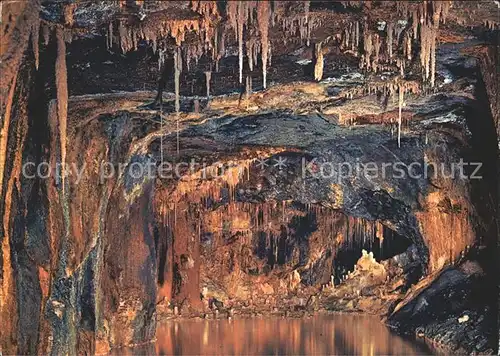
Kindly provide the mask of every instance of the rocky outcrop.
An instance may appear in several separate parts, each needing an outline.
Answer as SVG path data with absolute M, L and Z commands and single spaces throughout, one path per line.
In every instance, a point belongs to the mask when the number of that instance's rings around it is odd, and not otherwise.
M 446 352 L 465 354 L 477 352 L 489 354 L 493 352 L 495 345 L 492 341 L 495 337 L 493 332 L 496 319 L 491 313 L 492 305 L 485 304 L 484 293 L 488 293 L 482 277 L 483 271 L 478 263 L 468 260 L 455 267 L 445 269 L 429 283 L 429 281 L 424 281 L 417 285 L 404 301 L 397 306 L 393 314 L 389 319 L 390 324 L 401 332 L 411 330 L 417 337 L 427 339 L 433 346 Z

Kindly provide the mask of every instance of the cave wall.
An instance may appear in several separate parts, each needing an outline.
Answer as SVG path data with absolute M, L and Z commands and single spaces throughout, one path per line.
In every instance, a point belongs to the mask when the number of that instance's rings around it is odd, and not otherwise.
M 36 234 L 29 239 L 25 239 L 25 234 L 31 232 L 27 223 L 27 201 L 31 195 L 29 183 L 20 178 L 24 147 L 26 143 L 28 127 L 27 102 L 29 88 L 25 81 L 31 77 L 32 71 L 28 62 L 21 66 L 17 75 L 19 79 L 14 85 L 15 89 L 13 99 L 12 110 L 8 119 L 10 123 L 8 134 L 9 142 L 5 151 L 6 155 L 5 173 L 7 178 L 3 185 L 2 196 L 2 211 L 3 215 L 2 234 L 2 301 L 1 306 L 2 320 L 8 321 L 11 327 L 5 328 L 2 334 L 3 343 L 13 339 L 20 344 L 21 350 L 32 351 L 36 346 L 38 329 L 37 320 L 20 316 L 20 311 L 26 310 L 36 316 L 40 314 L 41 293 L 38 281 L 38 268 L 42 266 L 45 261 L 44 251 L 37 251 Z M 32 263 L 33 257 L 37 263 Z
M 28 201 L 32 187 L 20 178 L 21 165 L 25 154 L 25 146 L 29 147 L 28 136 L 29 126 L 34 118 L 28 113 L 28 98 L 32 88 L 29 84 L 34 76 L 35 64 L 32 51 L 27 50 L 32 29 L 38 18 L 39 1 L 3 4 L 2 23 L 2 43 L 17 43 L 17 46 L 1 45 L 2 62 L 0 66 L 1 78 L 0 107 L 1 128 L 0 143 L 0 214 L 2 218 L 0 229 L 1 254 L 0 263 L 0 279 L 1 283 L 0 298 L 0 318 L 3 324 L 0 341 L 4 351 L 10 353 L 23 352 L 27 353 L 36 351 L 38 340 L 38 317 L 40 313 L 41 297 L 42 293 L 39 282 L 39 270 L 45 263 L 47 249 L 38 249 L 45 244 L 26 237 L 33 237 L 27 222 L 31 216 L 26 214 Z
M 203 180 L 197 171 L 179 181 L 155 182 L 142 177 L 131 178 L 128 170 L 133 162 L 155 162 L 159 146 L 154 141 L 154 128 L 151 122 L 131 109 L 139 101 L 125 97 L 118 99 L 107 96 L 94 98 L 76 97 L 69 101 L 68 149 L 67 161 L 87 165 L 83 177 L 71 175 L 64 182 L 52 178 L 38 182 L 38 188 L 29 194 L 32 237 L 26 242 L 37 241 L 35 249 L 41 262 L 34 266 L 29 259 L 22 266 L 30 271 L 30 295 L 41 296 L 27 304 L 40 314 L 32 329 L 32 338 L 39 337 L 40 345 L 32 341 L 29 347 L 10 340 L 3 344 L 21 350 L 64 353 L 79 352 L 107 352 L 112 347 L 143 343 L 154 338 L 157 314 L 170 315 L 175 304 L 182 313 L 207 310 L 200 296 L 204 287 L 224 300 L 231 299 L 279 306 L 280 296 L 295 292 L 299 288 L 313 287 L 313 291 L 330 282 L 336 253 L 339 248 L 357 239 L 374 239 L 383 231 L 382 222 L 409 236 L 413 243 L 427 244 L 431 252 L 419 262 L 425 265 L 445 253 L 447 263 L 470 243 L 466 211 L 450 212 L 441 204 L 465 195 L 461 186 L 450 185 L 448 196 L 426 197 L 433 203 L 410 225 L 405 225 L 409 220 L 398 221 L 407 211 L 404 205 L 394 208 L 389 197 L 367 194 L 362 211 L 344 204 L 344 197 L 353 193 L 346 190 L 341 193 L 324 181 L 310 186 L 303 196 L 306 202 L 327 198 L 326 207 L 273 199 L 276 189 L 284 194 L 296 194 L 295 189 L 304 185 L 292 174 L 292 183 L 282 182 L 277 186 L 270 185 L 273 172 L 261 172 L 248 157 L 255 148 L 234 152 L 222 158 L 232 165 L 226 175 L 214 180 Z M 46 117 L 46 123 L 49 134 L 44 143 L 49 152 L 37 159 L 48 158 L 53 165 L 60 161 L 56 102 L 51 100 Z M 107 161 L 126 164 L 123 174 L 101 181 L 99 174 L 100 163 Z M 463 225 L 465 229 L 449 231 L 440 219 L 449 219 Z M 271 156 L 282 152 L 282 148 L 257 148 L 258 152 Z M 419 228 L 418 221 L 429 225 L 429 219 L 434 219 L 431 231 L 410 232 Z M 22 208 L 15 208 L 19 229 L 22 234 L 24 213 Z M 35 319 L 21 310 L 13 314 L 32 323 Z M 360 215 L 349 217 L 331 207 Z M 166 147 L 175 147 L 170 136 L 164 143 Z M 30 249 L 21 243 L 20 250 Z M 33 159 L 26 153 L 24 160 Z M 329 187 L 325 192 L 317 187 Z M 24 330 L 13 335 L 25 335 Z
M 152 202 L 153 182 L 143 177 L 133 179 L 123 172 L 101 182 L 100 162 L 127 162 L 144 159 L 141 155 L 128 156 L 132 136 L 142 134 L 141 124 L 136 124 L 130 116 L 117 114 L 113 121 L 102 120 L 74 121 L 70 125 L 68 138 L 73 144 L 73 149 L 68 150 L 68 159 L 85 166 L 84 176 L 68 176 L 63 192 L 61 181 L 48 180 L 50 221 L 64 221 L 64 226 L 51 225 L 50 236 L 60 236 L 57 253 L 52 260 L 53 272 L 45 315 L 50 325 L 42 331 L 42 339 L 52 339 L 58 341 L 45 350 L 52 352 L 77 352 L 104 353 L 117 346 L 138 344 L 151 340 L 155 335 L 156 269 Z M 60 142 L 54 113 L 56 104 L 51 101 L 51 144 L 55 153 Z M 57 155 L 52 155 L 52 159 L 57 160 Z
M 151 182 L 111 179 L 100 183 L 97 167 L 101 160 L 125 159 L 130 142 L 129 130 L 138 129 L 124 118 L 112 127 L 102 127 L 100 122 L 92 121 L 79 127 L 67 128 L 73 149 L 69 150 L 65 161 L 88 167 L 79 182 L 71 170 L 65 180 L 55 178 L 53 170 L 48 179 L 28 178 L 22 168 L 25 163 L 48 163 L 52 169 L 61 163 L 61 134 L 57 100 L 51 100 L 55 95 L 57 37 L 50 35 L 41 57 L 35 44 L 38 39 L 38 1 L 3 3 L 2 39 L 17 45 L 2 46 L 2 111 L 0 209 L 2 220 L 0 232 L 1 252 L 1 275 L 0 313 L 2 322 L 0 337 L 1 351 L 11 354 L 62 353 L 105 353 L 113 346 L 134 344 L 152 340 L 155 332 L 156 272 L 151 206 L 152 194 Z M 122 130 L 120 135 L 112 130 Z M 122 186 L 112 193 L 115 186 Z

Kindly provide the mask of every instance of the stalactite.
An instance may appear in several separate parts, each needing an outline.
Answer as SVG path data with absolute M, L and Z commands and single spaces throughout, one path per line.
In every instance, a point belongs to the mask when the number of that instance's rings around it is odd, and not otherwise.
M 107 33 L 106 37 L 107 41 L 106 43 L 108 51 L 109 50 L 111 50 L 113 45 L 113 24 L 111 20 L 108 25 Z
M 310 4 L 310 2 L 309 0 L 305 0 L 303 1 L 304 3 L 304 14 L 306 21 L 307 23 L 309 19 Z
M 387 28 L 386 26 L 387 34 L 387 50 L 389 63 L 392 60 L 393 56 L 393 31 L 394 31 L 392 23 L 388 23 Z
M 42 33 L 45 47 L 46 46 L 47 46 L 49 42 L 50 38 L 50 28 L 45 23 L 42 27 Z
M 33 25 L 32 28 L 31 35 L 33 51 L 34 56 L 35 60 L 35 67 L 37 71 L 39 67 L 39 39 L 40 25 L 40 21 L 38 17 L 37 18 L 37 19 Z
M 211 16 L 218 17 L 219 15 L 217 6 L 217 2 L 212 0 L 211 1 L 201 0 L 203 1 L 200 0 L 196 1 L 191 1 L 191 8 L 192 10 L 197 12 L 202 15 L 206 18 L 208 18 Z
M 261 39 L 261 54 L 262 62 L 263 82 L 264 90 L 267 86 L 267 69 L 269 49 L 269 1 L 259 1 L 257 6 L 258 12 L 258 23 Z
M 380 50 L 381 46 L 380 36 L 377 33 L 376 35 L 375 33 L 374 38 L 375 44 L 374 42 L 375 50 L 375 54 L 373 62 L 373 68 L 374 72 L 377 72 L 378 67 Z
M 272 62 L 272 48 L 271 43 L 269 43 L 268 54 L 268 66 L 271 66 Z
M 252 91 L 252 77 L 249 75 L 246 76 L 245 95 L 246 109 L 248 110 L 249 101 Z
M 132 45 L 134 51 L 137 51 L 138 47 L 138 37 L 137 33 L 135 29 L 131 29 L 131 33 Z
M 113 31 L 110 31 L 110 26 L 112 30 L 112 26 L 113 26 L 111 23 L 111 21 L 110 21 L 106 30 L 106 49 L 109 51 L 111 48 L 110 43 L 110 39 L 111 35 L 109 34 Z
M 416 29 L 417 25 L 415 19 L 420 18 L 420 59 L 422 70 L 424 80 L 430 80 L 431 87 L 435 85 L 435 69 L 436 43 L 438 36 L 440 20 L 444 22 L 450 7 L 451 1 L 432 1 L 434 2 L 421 4 L 418 10 L 418 14 L 413 13 L 413 24 L 414 36 L 417 32 Z M 428 5 L 430 4 L 430 13 L 428 10 Z
M 242 84 L 243 80 L 243 30 L 245 21 L 246 7 L 246 3 L 242 1 L 239 1 L 238 4 L 237 28 L 238 44 L 239 66 L 239 83 Z
M 419 17 L 417 11 L 413 11 L 412 16 L 412 23 L 413 35 L 413 39 L 416 40 L 418 36 L 418 31 Z
M 206 82 L 206 92 L 207 100 L 211 99 L 210 98 L 210 84 L 212 72 L 211 71 L 207 71 L 205 72 Z
M 434 4 L 435 7 L 433 15 L 433 24 L 432 39 L 430 51 L 431 60 L 430 69 L 431 75 L 430 82 L 432 87 L 434 87 L 435 83 L 436 58 L 436 43 L 438 36 L 440 19 L 443 12 L 443 19 L 446 15 L 449 7 L 449 2 L 445 2 L 440 4 Z
M 71 44 L 73 40 L 73 34 L 71 29 L 65 29 L 64 32 L 64 39 L 66 43 Z
M 74 22 L 74 12 L 76 8 L 77 3 L 71 3 L 63 5 L 63 16 L 64 24 L 67 26 L 73 26 Z
M 321 80 L 323 76 L 324 62 L 322 46 L 321 42 L 315 45 L 315 57 L 316 61 L 314 69 L 314 79 L 317 81 L 321 81 Z
M 158 44 L 156 35 L 153 35 L 152 41 L 151 39 L 153 53 L 156 53 L 157 52 Z
M 220 38 L 218 52 L 216 63 L 216 72 L 219 72 L 219 60 L 225 57 L 225 52 L 226 48 L 225 47 L 226 37 L 226 33 L 223 29 L 220 34 Z
M 191 46 L 187 46 L 185 50 L 185 58 L 187 71 L 190 72 L 191 68 L 191 61 L 195 56 L 194 52 L 193 54 L 193 49 Z M 193 90 L 192 91 L 193 93 Z
M 0 133 L 0 196 L 2 196 L 3 188 L 3 183 L 5 172 L 5 167 L 7 156 L 7 146 L 9 134 L 9 130 L 11 121 L 11 116 L 14 97 L 18 76 L 14 73 L 9 89 L 5 104 L 5 109 L 3 117 L 2 127 Z
M 251 39 L 247 41 L 246 50 L 247 48 L 247 56 L 249 68 L 251 72 L 253 71 L 254 61 L 253 62 L 254 57 L 253 54 L 255 43 L 253 39 Z
M 428 24 L 423 24 L 420 28 L 420 33 L 421 49 L 420 53 L 421 65 L 423 69 L 424 80 L 429 79 L 430 63 L 430 59 L 431 55 L 430 53 L 432 45 L 431 46 L 432 36 L 432 31 Z
M 229 21 L 229 22 L 231 26 L 235 32 L 235 36 L 237 39 L 238 35 L 238 7 L 239 5 L 237 1 L 228 1 L 227 4 L 226 10 Z
M 371 70 L 371 57 L 373 49 L 372 37 L 371 33 L 369 33 L 365 25 L 364 38 L 364 52 L 362 64 L 367 70 Z
M 356 43 L 356 32 L 355 23 L 351 22 L 349 25 L 349 33 L 350 45 L 350 49 L 354 52 L 358 51 L 357 50 Z
M 355 44 L 356 48 L 359 48 L 359 34 L 360 30 L 359 27 L 359 23 L 360 22 L 356 21 L 355 26 Z
M 176 122 L 176 140 L 177 154 L 179 154 L 180 147 L 179 140 L 179 131 L 180 109 L 180 76 L 182 69 L 182 59 L 180 47 L 177 48 L 174 54 L 174 72 L 175 94 L 175 100 Z
M 260 51 L 259 45 L 258 43 L 255 43 L 254 47 L 253 45 L 253 50 L 252 57 L 253 55 L 253 60 L 252 60 L 254 64 L 257 64 L 258 62 L 258 55 Z
M 56 31 L 57 47 L 56 69 L 55 67 L 56 77 L 57 107 L 59 132 L 60 137 L 61 161 L 63 167 L 62 182 L 63 193 L 65 188 L 64 183 L 64 168 L 66 160 L 67 122 L 68 96 L 67 77 L 66 54 L 66 45 L 64 39 L 64 28 L 58 27 Z
M 311 28 L 309 18 L 310 5 L 310 1 L 308 0 L 304 0 L 304 13 L 306 32 L 306 45 L 309 46 L 310 44 L 311 32 Z
M 165 62 L 165 58 L 166 50 L 161 49 L 159 50 L 158 61 L 158 71 L 160 72 L 162 69 Z
M 125 53 L 127 51 L 126 40 L 127 34 L 127 30 L 122 21 L 120 21 L 119 24 L 119 37 L 120 47 L 122 51 L 122 53 Z
M 355 26 L 352 22 L 346 27 L 345 32 L 345 42 L 344 47 L 353 51 L 356 51 L 355 44 Z
M 399 87 L 399 91 L 398 110 L 398 147 L 401 147 L 401 135 L 402 117 L 402 109 L 404 98 L 404 94 L 402 85 L 400 83 Z
M 431 57 L 430 70 L 431 75 L 430 82 L 432 87 L 434 87 L 435 83 L 436 60 L 436 38 L 437 36 L 435 32 L 433 35 L 433 39 L 431 43 L 430 53 Z

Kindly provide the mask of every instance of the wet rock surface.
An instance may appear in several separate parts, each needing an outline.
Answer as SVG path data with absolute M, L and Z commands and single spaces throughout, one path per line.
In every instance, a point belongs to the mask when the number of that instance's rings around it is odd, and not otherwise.
M 489 307 L 485 305 L 485 297 L 489 288 L 485 284 L 484 272 L 477 262 L 468 260 L 440 273 L 425 289 L 418 291 L 411 301 L 397 306 L 395 311 L 389 318 L 389 324 L 400 331 L 409 330 L 418 337 L 425 338 L 435 346 L 447 352 L 466 353 L 492 353 L 495 347 L 491 331 L 496 322 L 496 318 Z

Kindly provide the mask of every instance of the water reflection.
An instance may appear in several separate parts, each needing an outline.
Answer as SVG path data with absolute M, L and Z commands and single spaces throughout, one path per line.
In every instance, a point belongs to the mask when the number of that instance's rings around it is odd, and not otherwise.
M 392 333 L 375 317 L 351 315 L 327 315 L 304 319 L 259 319 L 196 321 L 171 321 L 159 326 L 157 332 L 157 340 L 156 344 L 141 350 L 135 349 L 132 353 L 201 355 L 232 354 L 249 355 L 266 354 L 281 355 L 286 354 L 303 355 L 308 354 L 327 355 L 418 355 L 429 354 L 429 350 L 417 344 L 409 342 Z

